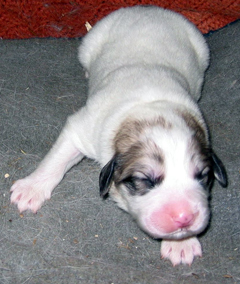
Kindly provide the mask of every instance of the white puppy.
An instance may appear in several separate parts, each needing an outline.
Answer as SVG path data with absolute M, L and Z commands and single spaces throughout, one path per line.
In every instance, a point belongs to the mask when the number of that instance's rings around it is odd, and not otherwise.
M 85 106 L 69 118 L 58 140 L 36 170 L 29 176 L 16 182 L 12 187 L 11 202 L 17 204 L 21 212 L 28 209 L 36 212 L 62 179 L 65 173 L 85 156 L 98 161 L 103 167 L 100 177 L 100 193 L 103 198 L 110 194 L 120 207 L 131 214 L 142 229 L 155 238 L 162 238 L 161 253 L 163 258 L 169 258 L 174 265 L 181 263 L 191 264 L 195 256 L 201 256 L 201 245 L 195 236 L 205 229 L 209 221 L 208 190 L 215 176 L 222 186 L 227 186 L 226 174 L 222 164 L 211 149 L 206 126 L 196 102 L 200 97 L 204 74 L 209 62 L 209 52 L 203 36 L 191 23 L 176 13 L 156 7 L 138 7 L 119 9 L 100 21 L 84 38 L 79 50 L 79 59 L 89 75 L 89 98 Z

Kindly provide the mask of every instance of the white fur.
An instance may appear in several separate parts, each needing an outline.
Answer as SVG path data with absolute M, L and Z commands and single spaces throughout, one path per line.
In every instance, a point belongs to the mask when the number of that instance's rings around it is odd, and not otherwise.
M 126 210 L 136 218 L 140 226 L 152 236 L 177 239 L 190 238 L 186 240 L 164 240 L 161 251 L 164 258 L 169 258 L 174 265 L 182 262 L 191 264 L 194 256 L 201 255 L 201 246 L 194 236 L 204 229 L 208 221 L 208 215 L 207 196 L 193 178 L 192 170 L 195 166 L 189 157 L 187 146 L 192 132 L 178 117 L 171 114 L 171 110 L 184 108 L 192 113 L 206 133 L 206 127 L 195 101 L 199 99 L 205 70 L 208 64 L 208 49 L 202 36 L 196 28 L 183 17 L 170 11 L 154 7 L 136 7 L 118 10 L 99 22 L 84 38 L 79 50 L 79 59 L 89 75 L 89 97 L 86 106 L 68 118 L 66 125 L 56 143 L 35 171 L 29 176 L 16 182 L 11 189 L 12 193 L 11 202 L 17 204 L 20 212 L 29 209 L 35 212 L 39 210 L 45 200 L 50 198 L 52 191 L 62 179 L 67 170 L 77 163 L 85 156 L 97 160 L 103 167 L 114 155 L 113 139 L 122 122 L 127 118 L 142 119 L 150 119 L 155 117 L 160 113 L 175 126 L 171 131 L 155 129 L 150 130 L 143 135 L 143 140 L 147 137 L 155 142 L 164 151 L 167 175 L 161 188 L 156 189 L 143 197 L 130 197 L 123 188 L 121 197 L 114 189 L 112 195 L 122 208 Z M 185 200 L 189 211 L 194 214 L 194 222 L 188 230 L 180 229 L 169 234 L 157 224 L 149 218 L 164 206 L 177 203 L 179 207 L 179 200 Z

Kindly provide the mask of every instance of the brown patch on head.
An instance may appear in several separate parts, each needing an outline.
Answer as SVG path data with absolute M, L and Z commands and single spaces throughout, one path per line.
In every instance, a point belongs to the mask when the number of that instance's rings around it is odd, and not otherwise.
M 123 153 L 129 150 L 130 147 L 135 144 L 139 141 L 140 137 L 144 132 L 147 129 L 159 126 L 166 129 L 170 129 L 172 126 L 170 122 L 166 121 L 163 117 L 159 116 L 155 118 L 150 120 L 142 119 L 144 120 L 133 120 L 127 119 L 121 124 L 120 129 L 117 133 L 114 140 L 114 144 L 115 152 L 119 153 Z
M 189 112 L 188 111 L 184 111 L 178 110 L 177 113 L 184 121 L 189 128 L 193 131 L 193 141 L 194 139 L 196 143 L 197 142 L 202 149 L 207 149 L 209 148 L 209 144 L 207 135 L 206 131 L 199 121 L 198 121 L 196 117 Z
M 163 165 L 164 157 L 164 156 L 160 148 L 152 141 L 148 140 L 147 142 L 137 142 L 129 147 L 129 148 L 126 152 L 119 154 L 118 167 L 117 165 L 118 170 L 118 174 L 123 178 L 122 174 L 123 175 L 125 176 L 131 172 L 131 173 L 137 169 L 143 171 L 149 168 L 151 168 L 149 167 L 147 162 L 152 161 L 158 163 L 159 165 Z

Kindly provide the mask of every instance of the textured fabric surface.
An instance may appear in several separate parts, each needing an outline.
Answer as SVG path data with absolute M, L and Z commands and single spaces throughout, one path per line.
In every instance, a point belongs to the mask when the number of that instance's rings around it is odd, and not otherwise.
M 196 24 L 199 29 L 204 33 L 218 29 L 240 18 L 240 0 L 219 0 L 215 1 L 209 0 L 179 0 L 175 1 L 167 0 L 113 0 L 109 1 L 99 0 L 77 0 L 73 1 L 67 0 L 48 0 L 44 1 L 36 0 L 2 0 L 0 4 L 0 38 L 11 39 L 17 38 L 19 39 L 37 37 L 65 37 L 69 38 L 82 36 L 86 33 L 85 24 L 87 20 L 92 26 L 104 16 L 121 7 L 149 4 L 156 5 L 165 8 L 171 9 L 184 15 L 191 21 Z

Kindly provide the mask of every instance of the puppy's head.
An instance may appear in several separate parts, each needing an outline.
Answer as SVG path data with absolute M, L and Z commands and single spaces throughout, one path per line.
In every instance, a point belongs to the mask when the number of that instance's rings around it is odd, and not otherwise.
M 105 198 L 109 193 L 119 206 L 131 214 L 142 229 L 155 238 L 179 239 L 198 234 L 206 228 L 209 218 L 208 193 L 215 177 L 222 186 L 226 186 L 227 181 L 225 171 L 221 162 L 209 147 L 206 131 L 192 114 L 185 112 L 177 111 L 168 118 L 159 117 L 149 120 L 126 120 L 122 125 L 116 136 L 114 143 L 115 155 L 102 170 L 100 176 L 100 195 Z

